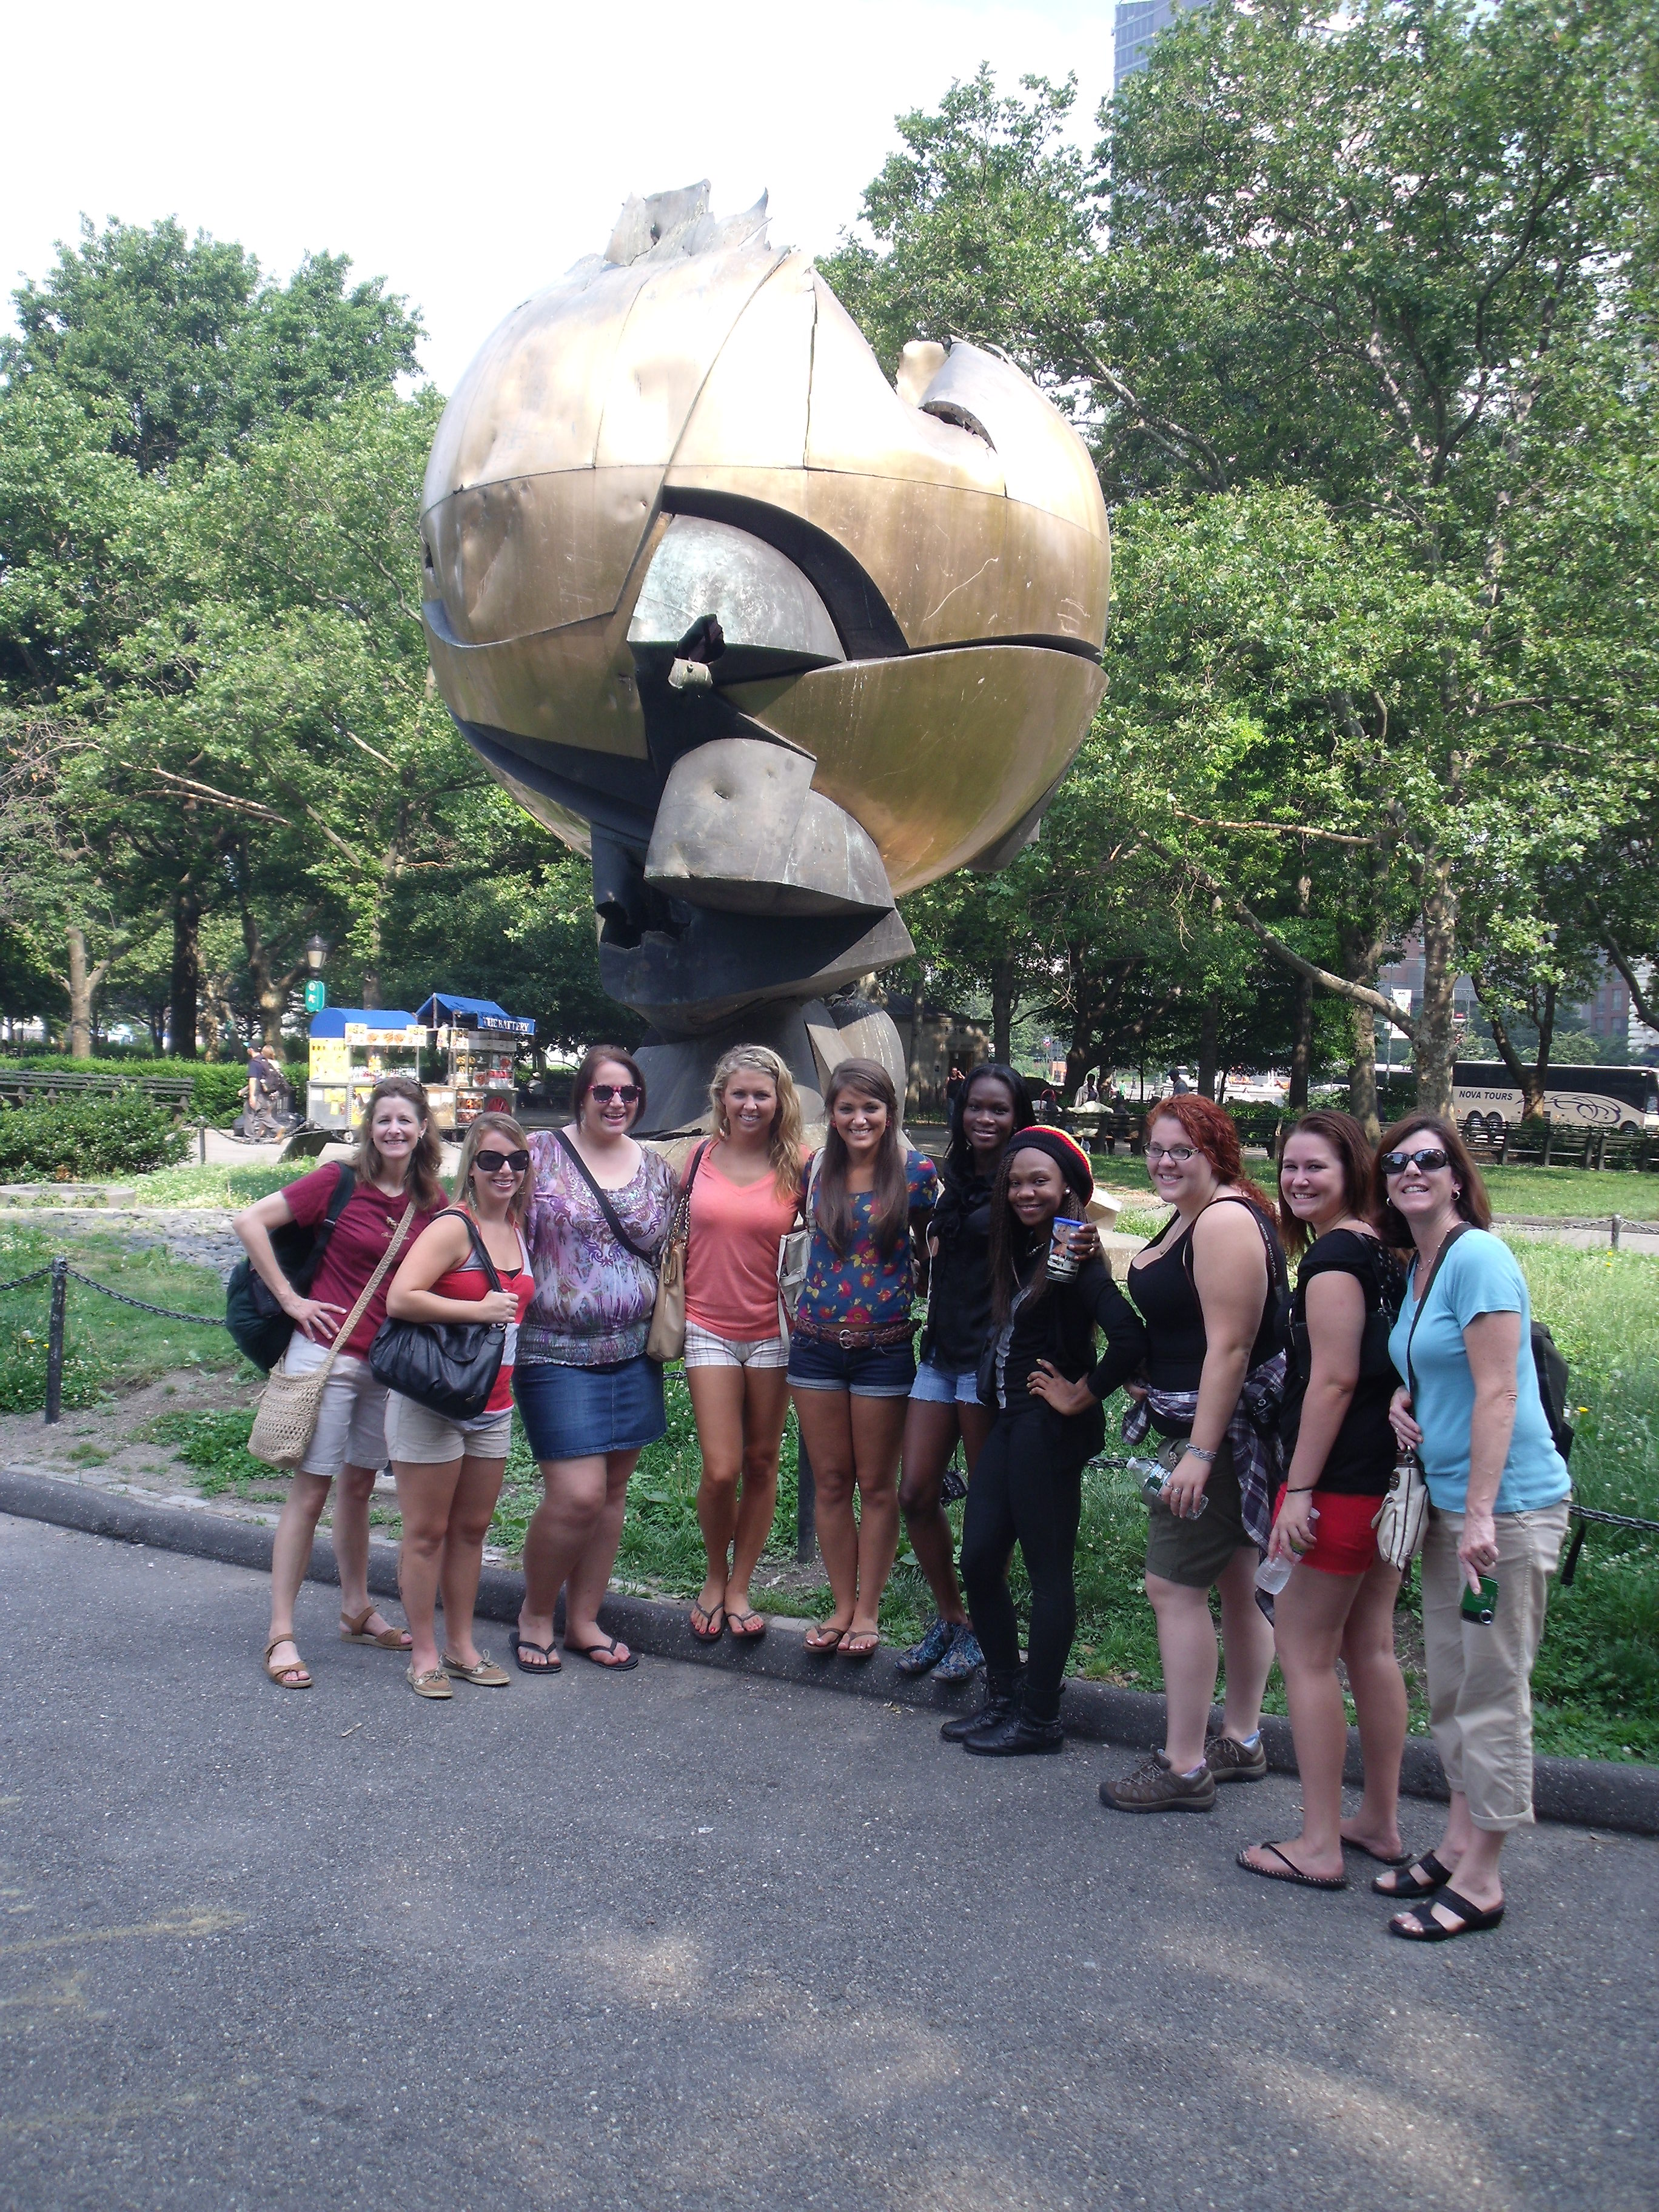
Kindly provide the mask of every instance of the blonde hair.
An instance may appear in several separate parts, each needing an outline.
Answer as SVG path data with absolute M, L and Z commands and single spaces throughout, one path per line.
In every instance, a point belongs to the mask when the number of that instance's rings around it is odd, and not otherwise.
M 442 1206 L 445 1195 L 441 1180 L 441 1146 L 431 1119 L 429 1104 L 425 1087 L 412 1077 L 394 1074 L 380 1079 L 372 1089 L 358 1127 L 356 1150 L 350 1164 L 359 1182 L 377 1183 L 387 1165 L 373 1139 L 372 1130 L 376 1106 L 386 1098 L 400 1098 L 413 1106 L 421 1120 L 421 1133 L 411 1151 L 404 1177 L 404 1188 L 410 1190 L 418 1206 L 424 1211 Z
M 477 1153 L 487 1141 L 498 1138 L 506 1140 L 501 1149 L 528 1149 L 526 1134 L 517 1121 L 505 1114 L 493 1110 L 481 1113 L 469 1127 L 464 1140 L 454 1182 L 454 1195 L 457 1204 L 465 1204 L 469 1198 L 471 1177 Z M 507 1209 L 507 1220 L 516 1228 L 522 1223 L 534 1194 L 535 1177 L 532 1165 L 526 1168 Z
M 709 1097 L 716 1141 L 731 1139 L 732 1130 L 724 1100 L 725 1087 L 736 1073 L 744 1070 L 765 1074 L 775 1085 L 778 1102 L 769 1133 L 769 1154 L 779 1199 L 792 1196 L 799 1188 L 803 1132 L 800 1101 L 787 1065 L 777 1053 L 763 1045 L 741 1044 L 722 1054 L 710 1079 Z

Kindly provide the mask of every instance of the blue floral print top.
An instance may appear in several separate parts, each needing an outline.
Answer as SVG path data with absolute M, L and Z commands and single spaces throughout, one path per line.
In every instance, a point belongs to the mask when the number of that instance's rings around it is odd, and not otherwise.
M 853 1233 L 847 1255 L 839 1256 L 814 1221 L 805 1274 L 799 1297 L 796 1325 L 804 1335 L 827 1334 L 843 1328 L 882 1328 L 908 1321 L 912 1297 L 912 1263 L 908 1226 L 885 1251 L 878 1248 L 870 1228 L 872 1194 L 852 1195 Z M 939 1178 L 932 1160 L 913 1150 L 906 1161 L 909 1212 L 930 1212 L 939 1197 Z M 803 1174 L 804 1194 L 811 1169 Z

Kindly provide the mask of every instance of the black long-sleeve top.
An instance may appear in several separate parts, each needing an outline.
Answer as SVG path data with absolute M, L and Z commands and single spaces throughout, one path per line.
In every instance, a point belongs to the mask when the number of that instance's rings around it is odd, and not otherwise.
M 999 1343 L 997 1402 L 1010 1412 L 1034 1400 L 1025 1386 L 1038 1361 L 1046 1359 L 1068 1380 L 1085 1379 L 1097 1401 L 1109 1397 L 1143 1364 L 1146 1351 L 1146 1334 L 1141 1321 L 1115 1282 L 1106 1260 L 1098 1256 L 1085 1262 L 1069 1282 L 1039 1278 L 1037 1287 L 1021 1297 L 1006 1327 L 1006 1348 Z M 1095 1358 L 1095 1332 L 1097 1327 L 1105 1336 L 1105 1349 L 1097 1362 Z

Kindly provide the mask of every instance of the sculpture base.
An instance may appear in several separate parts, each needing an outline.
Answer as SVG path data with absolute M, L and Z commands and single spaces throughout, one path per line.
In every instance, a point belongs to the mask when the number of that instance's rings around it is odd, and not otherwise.
M 646 1079 L 647 1106 L 638 1134 L 645 1138 L 708 1131 L 714 1127 L 708 1085 L 720 1055 L 739 1043 L 761 1043 L 776 1052 L 788 1067 L 799 1093 L 804 1124 L 821 1130 L 824 1117 L 823 1089 L 835 1066 L 850 1057 L 876 1060 L 890 1075 L 902 1107 L 908 1074 L 897 1028 L 885 1011 L 858 998 L 831 1002 L 813 999 L 802 1000 L 775 1000 L 752 1008 L 734 1024 L 695 1037 L 664 1042 L 650 1033 L 635 1053 Z

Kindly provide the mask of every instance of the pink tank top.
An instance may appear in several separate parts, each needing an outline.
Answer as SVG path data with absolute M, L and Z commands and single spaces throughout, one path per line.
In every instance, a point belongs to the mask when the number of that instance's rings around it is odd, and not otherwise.
M 687 1318 L 708 1331 L 734 1341 L 754 1343 L 779 1334 L 777 1269 L 780 1242 L 796 1218 L 796 1192 L 780 1197 L 770 1170 L 755 1183 L 739 1187 L 720 1171 L 717 1153 L 706 1150 L 691 1188 L 686 1267 Z

